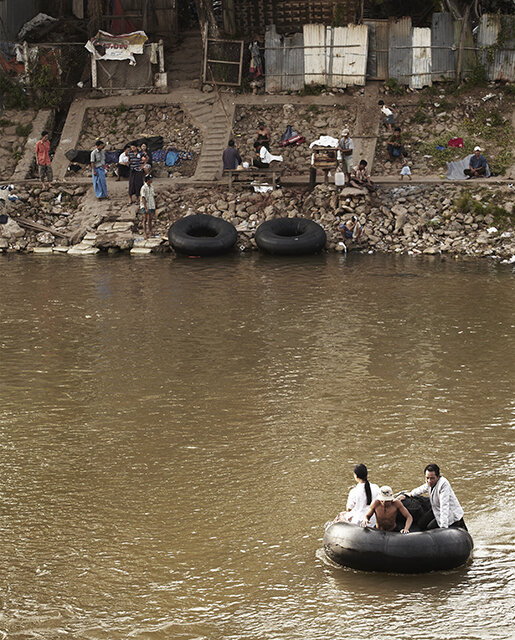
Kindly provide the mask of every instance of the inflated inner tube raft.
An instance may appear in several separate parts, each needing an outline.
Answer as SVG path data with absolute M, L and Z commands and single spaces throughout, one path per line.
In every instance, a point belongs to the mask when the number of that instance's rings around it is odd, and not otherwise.
M 303 255 L 315 253 L 321 251 L 326 245 L 326 234 L 323 228 L 312 220 L 298 217 L 290 218 L 284 217 L 266 221 L 259 226 L 255 235 L 255 240 L 258 248 L 270 254 L 283 255 Z
M 207 256 L 218 255 L 230 251 L 234 246 L 237 240 L 237 233 L 234 225 L 220 218 L 204 214 L 197 214 L 183 217 L 170 226 L 168 233 L 169 242 L 176 252 L 189 255 L 200 256 Z
M 344 522 L 332 523 L 326 530 L 323 542 L 326 555 L 337 564 L 359 570 L 398 573 L 421 573 L 440 570 L 448 570 L 463 565 L 469 558 L 473 548 L 473 541 L 467 530 L 460 528 L 435 529 L 405 534 L 383 531 Z

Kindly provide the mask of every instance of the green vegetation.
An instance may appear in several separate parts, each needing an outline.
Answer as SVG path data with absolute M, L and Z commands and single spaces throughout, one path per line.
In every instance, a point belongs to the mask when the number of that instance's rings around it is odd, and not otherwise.
M 55 71 L 50 65 L 39 62 L 31 69 L 30 73 L 33 90 L 35 107 L 39 109 L 45 108 L 50 109 L 54 109 L 59 107 L 63 96 L 63 90 L 60 86 L 60 80 L 55 76 Z
M 32 124 L 25 125 L 19 124 L 16 127 L 16 134 L 17 136 L 27 138 L 30 133 L 32 130 Z
M 391 94 L 396 95 L 403 95 L 405 92 L 405 87 L 399 83 L 396 78 L 391 78 L 385 82 L 385 86 L 390 92 Z
M 5 109 L 16 109 L 20 110 L 27 109 L 29 105 L 29 100 L 25 91 L 21 85 L 3 73 L 0 73 L 0 94 L 2 95 L 3 105 Z
M 0 127 L 5 127 L 10 126 L 15 123 L 7 119 L 3 118 L 1 118 L 0 121 Z
M 496 204 L 497 193 L 485 190 L 481 192 L 481 200 L 476 199 L 468 189 L 463 191 L 453 200 L 454 212 L 466 214 L 469 213 L 475 216 L 482 216 L 491 215 L 493 218 L 493 224 L 500 230 L 513 226 L 515 222 L 515 214 L 509 213 L 504 209 Z
M 326 89 L 325 85 L 317 84 L 308 84 L 310 85 L 305 85 L 303 89 L 299 93 L 299 95 L 303 95 L 307 96 L 314 95 L 319 95 L 323 93 Z
M 320 112 L 320 108 L 316 105 L 315 104 L 311 104 L 308 108 L 308 112 L 313 114 L 317 114 Z
M 468 89 L 472 87 L 485 87 L 488 83 L 488 79 L 486 70 L 479 60 L 477 61 L 470 73 L 465 82 L 465 88 Z
M 115 108 L 114 112 L 115 116 L 119 116 L 124 113 L 128 110 L 127 106 L 122 102 Z

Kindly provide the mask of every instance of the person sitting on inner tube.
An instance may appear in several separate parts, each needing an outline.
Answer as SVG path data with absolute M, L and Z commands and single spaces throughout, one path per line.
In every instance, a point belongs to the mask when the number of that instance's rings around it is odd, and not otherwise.
M 448 480 L 444 477 L 440 475 L 440 467 L 436 464 L 428 464 L 424 470 L 426 483 L 414 489 L 406 495 L 416 497 L 428 491 L 431 505 L 431 509 L 420 518 L 417 524 L 421 530 L 439 528 L 460 527 L 468 530 L 463 519 L 464 512 L 452 489 Z M 405 495 L 400 495 L 398 500 L 403 500 Z
M 395 531 L 397 514 L 399 511 L 406 519 L 405 527 L 400 530 L 400 533 L 408 533 L 414 519 L 409 512 L 399 500 L 395 499 L 391 487 L 387 486 L 382 486 L 377 499 L 373 501 L 362 522 L 364 528 L 370 524 L 370 519 L 374 513 L 377 521 L 376 528 L 386 531 Z
M 357 464 L 354 469 L 354 478 L 357 483 L 355 487 L 350 490 L 347 501 L 346 510 L 340 513 L 333 522 L 339 522 L 343 521 L 356 524 L 360 524 L 372 501 L 376 499 L 379 494 L 379 489 L 378 485 L 368 482 L 368 472 L 367 467 L 363 464 Z M 375 517 L 372 516 L 371 525 L 375 526 Z

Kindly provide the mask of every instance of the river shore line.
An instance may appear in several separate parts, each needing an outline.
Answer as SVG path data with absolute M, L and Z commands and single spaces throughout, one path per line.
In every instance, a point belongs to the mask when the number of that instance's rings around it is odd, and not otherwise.
M 307 217 L 319 223 L 327 233 L 326 252 L 350 251 L 463 256 L 487 258 L 505 262 L 515 262 L 515 246 L 513 188 L 509 186 L 404 184 L 390 187 L 380 186 L 373 194 L 350 188 L 338 189 L 332 185 L 319 185 L 310 191 L 304 188 L 280 189 L 265 194 L 248 191 L 229 191 L 223 185 L 210 188 L 187 186 L 168 187 L 164 181 L 156 186 L 158 208 L 153 237 L 146 241 L 143 236 L 141 215 L 136 205 L 128 205 L 124 197 L 98 202 L 87 185 L 56 185 L 48 190 L 26 185 L 2 190 L 0 213 L 8 220 L 0 226 L 0 253 L 91 255 L 101 252 L 116 253 L 123 251 L 139 254 L 173 251 L 168 244 L 167 232 L 173 221 L 192 213 L 205 213 L 230 221 L 238 231 L 237 251 L 249 251 L 257 248 L 254 239 L 256 229 L 264 221 L 279 217 Z M 359 242 L 342 240 L 339 224 L 355 214 L 364 228 Z

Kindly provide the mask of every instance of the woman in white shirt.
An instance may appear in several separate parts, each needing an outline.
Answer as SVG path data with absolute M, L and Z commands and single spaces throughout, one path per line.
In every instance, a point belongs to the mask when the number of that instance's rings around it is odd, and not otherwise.
M 358 464 L 354 469 L 354 477 L 357 484 L 354 488 L 350 490 L 347 501 L 346 510 L 342 512 L 335 518 L 335 522 L 342 521 L 360 525 L 371 504 L 375 500 L 380 491 L 379 486 L 368 481 L 368 474 L 367 467 L 363 464 Z M 373 516 L 370 521 L 371 526 L 375 527 L 375 516 Z

